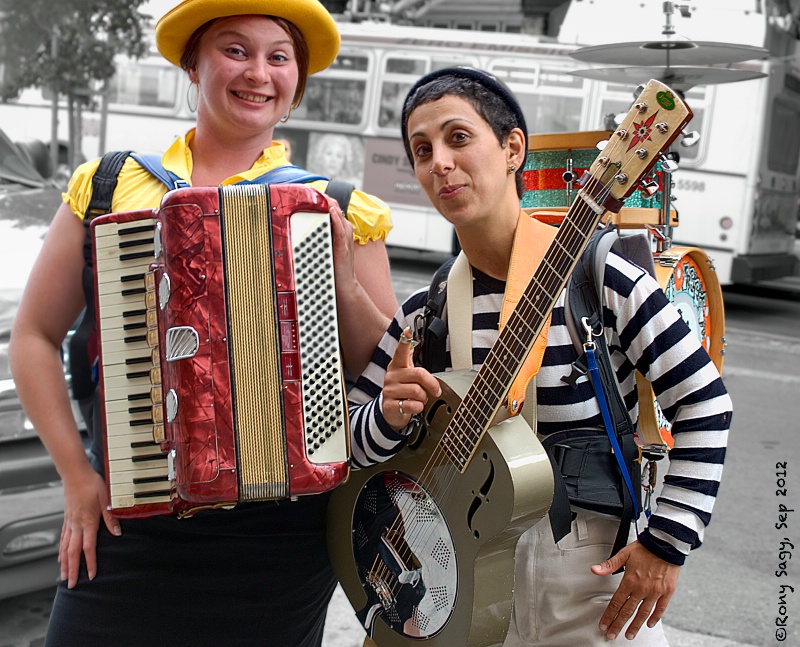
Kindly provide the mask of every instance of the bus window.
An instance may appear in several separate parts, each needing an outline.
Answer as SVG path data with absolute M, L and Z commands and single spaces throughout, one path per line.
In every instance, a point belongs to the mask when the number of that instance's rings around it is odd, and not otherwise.
M 361 123 L 364 111 L 366 81 L 362 81 L 343 79 L 326 78 L 319 76 L 312 76 L 308 80 L 302 104 L 292 114 L 292 119 L 298 119 L 314 121 L 323 121 L 327 123 L 352 124 L 357 124 Z
M 124 104 L 128 106 L 136 106 L 175 109 L 177 102 L 177 91 L 179 76 L 183 72 L 175 68 L 158 65 L 148 65 L 135 62 L 118 64 L 115 76 L 110 81 L 109 102 L 113 104 Z
M 582 107 L 582 98 L 523 93 L 516 90 L 516 96 L 524 113 L 529 133 L 546 133 L 575 132 L 580 130 L 580 119 Z
M 389 81 L 385 81 L 381 86 L 380 107 L 378 122 L 379 127 L 396 128 L 399 133 L 402 107 L 406 95 L 414 83 L 408 82 L 408 83 Z
M 789 175 L 796 175 L 798 168 L 798 156 L 797 152 L 800 148 L 800 109 L 797 104 L 786 101 L 781 97 L 776 97 L 772 111 L 768 147 L 768 168 L 772 171 Z
M 580 123 L 583 101 L 583 80 L 564 74 L 558 69 L 547 69 L 539 64 L 528 61 L 522 62 L 496 62 L 490 70 L 496 77 L 504 81 L 515 94 L 525 115 L 529 133 L 573 132 L 580 130 Z
M 386 59 L 385 74 L 398 74 L 411 75 L 417 77 L 423 76 L 428 71 L 425 59 L 401 58 L 390 57 Z
M 369 64 L 368 58 L 364 54 L 342 53 L 337 58 L 333 65 L 323 73 L 312 76 L 308 80 L 303 100 L 298 108 L 292 112 L 292 119 L 351 125 L 360 124 L 363 120 L 366 92 L 366 81 Z
M 366 72 L 368 69 L 368 60 L 366 56 L 344 52 L 339 54 L 332 65 L 327 69 L 330 71 L 351 71 Z

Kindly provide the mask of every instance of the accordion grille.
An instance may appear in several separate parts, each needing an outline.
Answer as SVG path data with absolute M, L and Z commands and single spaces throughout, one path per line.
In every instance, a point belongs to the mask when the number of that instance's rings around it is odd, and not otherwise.
M 222 193 L 224 221 L 224 252 L 231 333 L 230 344 L 239 463 L 240 499 L 244 501 L 268 500 L 288 496 L 287 456 L 280 389 L 281 380 L 276 299 L 275 294 L 268 192 L 266 187 L 258 185 L 225 187 Z

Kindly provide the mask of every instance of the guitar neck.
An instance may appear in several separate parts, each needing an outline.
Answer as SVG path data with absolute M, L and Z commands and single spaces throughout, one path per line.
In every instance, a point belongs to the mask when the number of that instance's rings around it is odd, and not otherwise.
M 476 448 L 507 396 L 513 383 L 588 240 L 606 209 L 619 212 L 625 198 L 633 192 L 641 179 L 653 166 L 690 120 L 693 114 L 682 99 L 661 82 L 652 79 L 644 88 L 599 157 L 582 179 L 582 186 L 554 240 L 454 415 L 441 440 L 445 455 L 463 473 Z
M 544 257 L 491 349 L 443 436 L 441 444 L 447 456 L 460 472 L 465 469 L 474 451 L 506 397 L 525 359 L 532 348 L 569 276 L 606 209 L 598 205 L 584 188 L 579 193 Z

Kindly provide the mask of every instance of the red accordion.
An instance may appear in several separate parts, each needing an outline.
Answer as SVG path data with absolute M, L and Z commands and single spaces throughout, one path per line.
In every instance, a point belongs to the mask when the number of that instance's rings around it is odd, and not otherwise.
M 113 513 L 119 516 L 147 516 L 171 513 L 187 514 L 202 508 L 232 506 L 240 502 L 273 500 L 328 491 L 347 478 L 349 462 L 349 429 L 337 327 L 330 216 L 325 196 L 306 185 L 286 184 L 180 189 L 167 194 L 158 209 L 104 215 L 92 221 L 100 366 L 100 386 L 106 450 L 106 472 Z

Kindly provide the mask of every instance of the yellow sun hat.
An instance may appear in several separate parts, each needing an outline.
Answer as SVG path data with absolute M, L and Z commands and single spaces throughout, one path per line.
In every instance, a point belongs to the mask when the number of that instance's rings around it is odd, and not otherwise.
M 206 22 L 218 18 L 250 14 L 280 17 L 293 23 L 303 35 L 309 50 L 309 75 L 325 69 L 334 61 L 340 47 L 340 36 L 335 22 L 325 7 L 317 0 L 185 0 L 161 17 L 156 26 L 156 42 L 158 50 L 169 61 L 178 67 L 186 45 L 193 33 Z

